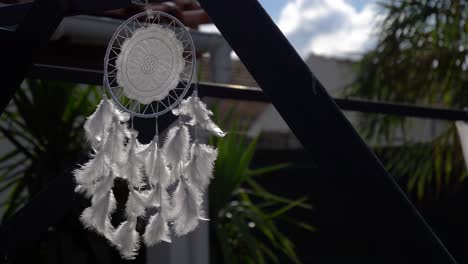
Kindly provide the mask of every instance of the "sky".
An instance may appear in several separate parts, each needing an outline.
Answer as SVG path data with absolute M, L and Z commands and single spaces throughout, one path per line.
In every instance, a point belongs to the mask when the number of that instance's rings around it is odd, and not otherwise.
M 382 18 L 382 14 L 377 5 L 377 0 L 258 0 L 263 6 L 302 57 L 305 58 L 312 53 L 330 57 L 349 58 L 354 58 L 358 57 L 375 45 L 376 38 L 375 35 L 376 30 L 375 25 L 378 20 Z M 217 32 L 216 28 L 212 25 L 201 27 L 201 31 Z

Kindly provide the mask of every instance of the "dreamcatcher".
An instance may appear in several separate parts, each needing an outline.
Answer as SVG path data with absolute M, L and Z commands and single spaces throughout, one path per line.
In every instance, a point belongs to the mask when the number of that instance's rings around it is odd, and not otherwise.
M 197 141 L 198 129 L 202 129 L 221 137 L 225 134 L 211 121 L 212 114 L 198 96 L 195 78 L 196 59 L 193 41 L 183 24 L 175 18 L 167 14 L 154 11 L 146 11 L 130 18 L 119 27 L 111 39 L 105 57 L 104 82 L 107 92 L 97 109 L 86 121 L 84 128 L 93 152 L 89 161 L 74 172 L 77 185 L 76 191 L 91 199 L 91 206 L 85 209 L 80 218 L 84 226 L 104 236 L 117 247 L 123 258 L 131 259 L 136 255 L 141 241 L 150 246 L 162 241 L 171 242 L 171 233 L 179 236 L 187 234 L 197 227 L 199 220 L 205 220 L 202 208 L 202 193 L 209 184 L 218 150 Z M 126 221 L 117 226 L 112 225 L 110 219 L 117 205 L 112 189 L 116 177 L 127 180 L 129 193 L 125 208 Z M 145 145 L 140 143 L 137 138 L 138 133 L 133 127 L 133 116 L 156 119 L 156 135 L 150 144 Z M 180 118 L 168 132 L 163 145 L 160 142 L 157 124 L 157 117 L 170 111 Z M 146 217 L 148 221 L 142 237 L 136 230 L 137 222 Z M 191 97 L 183 100 L 193 81 L 194 91 Z M 148 212 L 150 208 L 157 209 L 157 213 L 150 216 Z M 188 126 L 196 135 L 191 139 Z

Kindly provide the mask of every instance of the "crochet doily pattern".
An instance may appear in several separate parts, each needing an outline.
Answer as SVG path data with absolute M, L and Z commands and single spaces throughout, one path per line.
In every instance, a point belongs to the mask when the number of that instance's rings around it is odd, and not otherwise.
M 141 28 L 135 31 L 132 37 L 126 40 L 122 46 L 122 50 L 117 59 L 116 65 L 117 71 L 117 82 L 123 89 L 125 95 L 130 99 L 134 99 L 143 104 L 147 104 L 153 101 L 158 101 L 168 96 L 169 91 L 176 88 L 180 79 L 179 77 L 184 68 L 185 62 L 183 58 L 183 47 L 182 42 L 177 39 L 175 33 L 158 25 L 152 25 L 147 28 Z
M 170 111 L 179 104 L 186 94 L 192 83 L 195 73 L 196 58 L 194 44 L 189 32 L 181 22 L 169 14 L 156 11 L 147 11 L 131 17 L 118 28 L 110 40 L 106 53 L 104 63 L 104 85 L 107 89 L 108 94 L 114 100 L 117 107 L 133 116 L 147 118 L 160 116 Z

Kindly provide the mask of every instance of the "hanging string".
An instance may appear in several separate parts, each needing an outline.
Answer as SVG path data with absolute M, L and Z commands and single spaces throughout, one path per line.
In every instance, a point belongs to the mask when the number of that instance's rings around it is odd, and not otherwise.
M 103 80 L 103 84 L 101 88 L 100 86 L 101 93 L 102 99 L 108 99 L 108 96 L 106 92 L 106 78 L 104 73 Z
M 152 191 L 159 191 L 159 206 L 160 204 L 159 211 L 160 216 L 162 212 L 163 196 L 163 191 L 161 183 L 161 169 L 155 161 L 152 166 L 157 166 L 156 168 L 152 167 L 152 172 L 153 174 L 155 169 L 156 169 L 158 180 L 158 184 L 157 182 L 156 186 L 151 186 L 154 190 Z M 156 115 L 155 120 L 155 133 L 156 147 L 155 151 L 156 151 L 155 155 L 160 155 L 159 146 L 160 143 L 159 138 L 159 133 L 158 118 Z M 153 158 L 157 158 L 155 159 L 161 158 L 157 156 L 155 157 L 150 157 Z
M 98 151 L 104 151 L 104 144 L 105 144 L 104 140 L 106 131 L 105 126 L 105 122 L 102 122 L 102 134 L 100 142 L 100 147 L 99 145 L 100 150 Z M 103 174 L 105 174 L 105 162 L 102 162 L 102 177 L 103 177 L 107 176 Z M 104 120 L 104 111 L 101 111 L 101 120 Z M 103 107 L 103 104 L 101 104 L 101 107 Z M 105 99 L 103 98 L 103 100 L 107 100 Z M 95 152 L 97 151 L 95 150 L 94 150 Z M 112 160 L 111 161 L 112 163 Z
M 198 95 L 198 81 L 197 77 L 195 77 L 194 84 L 194 89 L 193 96 L 197 98 L 198 98 L 199 101 L 200 99 Z M 198 144 L 198 122 L 195 122 L 195 127 L 194 125 L 195 131 L 195 140 Z
M 160 144 L 159 139 L 159 131 L 158 122 L 158 118 L 156 115 L 155 122 L 155 137 L 157 141 L 156 144 L 157 142 L 158 149 L 160 145 L 158 144 Z
M 133 210 L 133 199 L 130 199 L 130 196 L 130 195 L 134 195 L 131 193 L 134 191 L 133 178 L 134 177 L 133 172 L 130 172 L 131 178 L 130 176 L 129 183 L 130 181 L 129 187 L 130 185 L 129 192 L 130 205 L 131 210 Z M 130 139 L 134 141 L 130 143 L 133 149 L 134 148 L 136 143 L 136 136 L 135 138 L 132 134 Z M 131 119 L 131 128 L 133 131 L 134 127 L 134 125 L 133 121 L 134 117 L 132 114 Z M 129 220 L 133 221 L 134 217 L 132 212 Z M 130 149 L 129 149 L 130 152 L 134 150 Z M 134 131 L 131 132 L 134 133 Z
M 155 187 L 158 188 L 159 188 L 160 196 L 159 205 L 160 205 L 159 209 L 160 217 L 162 216 L 163 204 L 163 191 L 161 181 L 161 169 L 158 165 L 158 186 Z M 158 125 L 156 120 L 156 124 L 158 145 L 159 147 L 159 138 Z M 156 154 L 161 155 L 161 153 L 159 152 Z M 159 189 L 155 190 L 158 191 L 158 190 Z M 164 164 L 163 166 L 165 166 Z M 156 119 L 157 121 L 157 118 Z
M 149 1 L 147 0 L 145 0 L 145 10 L 147 14 L 147 15 L 151 20 L 154 17 L 152 11 L 151 7 L 150 9 Z
M 179 165 L 181 174 L 182 178 L 184 177 L 184 173 L 183 169 L 184 169 L 183 163 L 184 161 L 184 157 L 179 161 Z M 179 124 L 179 130 L 182 130 L 183 128 L 183 124 L 182 115 L 179 115 L 179 121 L 178 126 Z M 179 112 L 181 112 L 181 104 L 178 104 Z M 182 133 L 182 131 L 179 131 L 179 133 Z M 178 174 L 177 176 L 179 176 Z

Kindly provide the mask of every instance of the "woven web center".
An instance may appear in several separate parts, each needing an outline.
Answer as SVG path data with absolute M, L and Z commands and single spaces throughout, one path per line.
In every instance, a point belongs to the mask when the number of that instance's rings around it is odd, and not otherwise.
M 143 58 L 141 65 L 141 69 L 144 74 L 150 74 L 155 72 L 157 67 L 157 59 L 153 56 L 150 55 Z

